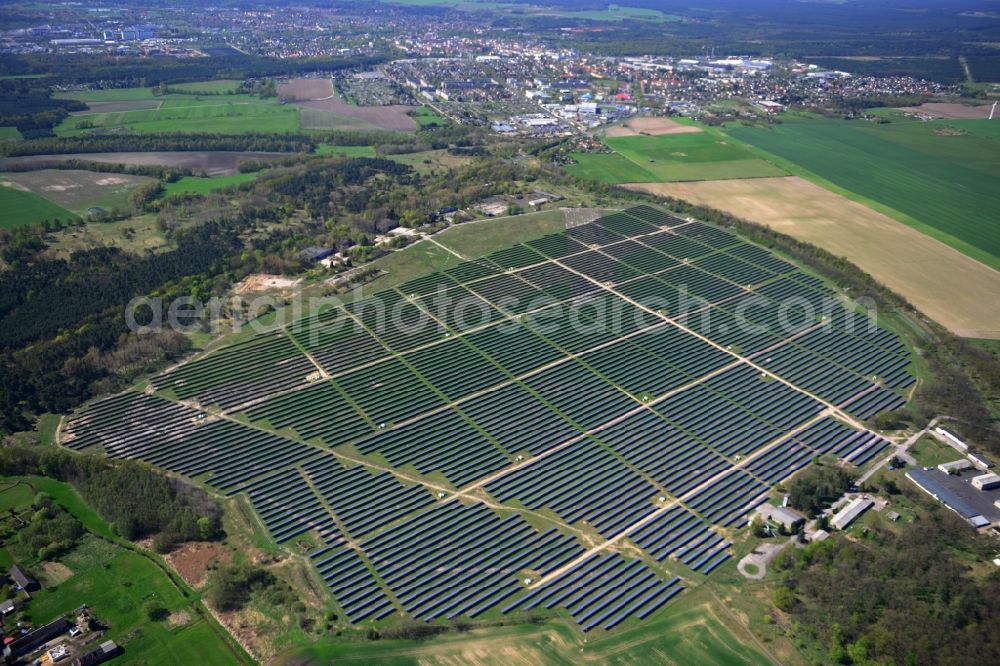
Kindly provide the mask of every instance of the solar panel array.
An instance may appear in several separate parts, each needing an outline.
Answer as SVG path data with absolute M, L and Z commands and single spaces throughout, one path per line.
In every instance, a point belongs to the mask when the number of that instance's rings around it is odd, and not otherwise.
M 902 405 L 913 378 L 906 349 L 898 337 L 846 306 L 821 280 L 722 229 L 640 205 L 313 314 L 281 329 L 213 352 L 154 378 L 155 393 L 126 393 L 93 403 L 70 420 L 63 442 L 74 449 L 101 448 L 113 457 L 141 459 L 200 480 L 226 494 L 245 493 L 273 539 L 315 544 L 311 561 L 350 621 L 377 620 L 399 612 L 425 620 L 562 608 L 587 631 L 650 615 L 684 588 L 674 570 L 691 583 L 730 558 L 730 537 L 779 482 L 824 454 L 864 465 L 889 444 L 855 422 Z M 628 540 L 642 550 L 642 558 L 584 550 L 601 539 Z

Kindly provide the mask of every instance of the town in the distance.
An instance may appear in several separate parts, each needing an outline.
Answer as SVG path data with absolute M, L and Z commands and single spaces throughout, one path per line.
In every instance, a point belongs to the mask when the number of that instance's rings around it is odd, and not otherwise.
M 1000 202 L 1000 9 L 993 0 L 701 0 L 317 0 L 114 0 L 99 2 L 0 0 L 0 635 L 7 664 L 580 664 L 1000 664 Z

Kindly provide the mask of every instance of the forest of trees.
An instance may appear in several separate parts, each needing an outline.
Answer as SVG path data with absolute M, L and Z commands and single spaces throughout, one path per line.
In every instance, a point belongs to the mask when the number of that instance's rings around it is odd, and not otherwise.
M 44 493 L 38 493 L 32 502 L 31 515 L 27 519 L 27 524 L 16 530 L 13 535 L 6 535 L 12 550 L 19 558 L 45 560 L 53 558 L 73 548 L 85 533 L 85 529 L 82 523 Z
M 37 79 L 0 79 L 0 126 L 12 126 L 17 128 L 23 137 L 28 138 L 51 135 L 51 128 L 58 124 L 68 116 L 70 112 L 86 110 L 87 106 L 83 102 L 72 100 L 52 99 L 48 83 Z
M 822 662 L 836 664 L 1000 664 L 1000 571 L 974 571 L 966 562 L 996 556 L 988 539 L 979 539 L 973 529 L 955 514 L 927 501 L 928 514 L 897 533 L 875 529 L 862 539 L 833 538 L 801 548 L 787 548 L 775 563 L 781 581 L 775 593 L 775 605 L 791 614 L 798 631 L 820 643 L 826 651 Z

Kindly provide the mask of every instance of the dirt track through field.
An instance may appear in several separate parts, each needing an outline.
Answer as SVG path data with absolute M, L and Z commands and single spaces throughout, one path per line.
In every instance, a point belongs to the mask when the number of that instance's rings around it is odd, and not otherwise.
M 909 301 L 925 314 L 961 336 L 1000 339 L 1000 309 L 997 302 L 1000 286 L 999 272 L 900 222 L 798 177 L 743 180 L 632 184 L 627 187 L 713 207 L 816 245 L 836 255 L 845 257 Z

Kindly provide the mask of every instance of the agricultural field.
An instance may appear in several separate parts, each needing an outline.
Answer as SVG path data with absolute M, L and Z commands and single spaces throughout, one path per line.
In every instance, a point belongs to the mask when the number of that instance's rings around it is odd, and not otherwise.
M 823 455 L 860 468 L 890 445 L 864 425 L 878 413 L 902 407 L 914 382 L 911 353 L 896 335 L 845 305 L 839 294 L 813 275 L 723 229 L 642 205 L 566 229 L 552 212 L 519 220 L 504 249 L 490 249 L 495 238 L 426 239 L 410 247 L 426 251 L 384 283 L 332 300 L 288 323 L 219 347 L 152 378 L 148 390 L 126 392 L 90 403 L 69 418 L 59 440 L 74 451 L 99 448 L 112 457 L 140 459 L 202 483 L 217 494 L 246 497 L 263 531 L 313 568 L 315 584 L 328 588 L 343 624 L 383 627 L 405 617 L 443 625 L 460 618 L 491 621 L 507 618 L 535 633 L 527 619 L 538 616 L 573 645 L 656 641 L 668 653 L 735 663 L 766 661 L 761 652 L 741 646 L 701 612 L 682 613 L 706 602 L 702 587 L 717 572 L 728 572 L 749 511 L 772 497 L 778 484 Z M 690 632 L 650 633 L 677 618 Z
M 264 100 L 247 95 L 223 95 L 202 97 L 181 94 L 160 96 L 157 108 L 145 108 L 98 112 L 71 116 L 54 129 L 58 136 L 75 136 L 96 130 L 124 128 L 137 133 L 180 132 L 205 132 L 239 134 L 250 128 L 259 132 L 292 132 L 299 129 L 298 112 L 294 107 L 280 104 L 277 100 Z M 123 101 L 134 104 L 143 99 Z M 95 97 L 96 90 L 86 97 Z M 89 99 L 89 104 L 100 100 Z M 121 91 L 106 91 L 113 94 Z M 105 100 L 116 103 L 120 100 Z M 147 89 L 134 89 L 141 92 Z
M 674 134 L 682 134 L 697 133 L 705 131 L 696 125 L 688 123 L 683 123 L 669 118 L 657 117 L 635 117 L 627 120 L 621 125 L 611 127 L 606 130 L 606 137 L 612 137 L 635 136 L 639 135 L 654 136 Z
M 0 127 L 0 141 L 18 140 L 22 138 L 20 133 L 16 127 L 8 126 Z
M 204 81 L 173 84 L 169 87 L 174 90 L 182 91 L 188 93 L 205 93 L 226 94 L 235 93 L 243 81 L 234 79 L 220 79 L 222 80 Z
M 253 181 L 260 173 L 238 173 L 230 175 L 205 178 L 197 177 L 184 177 L 172 183 L 166 183 L 164 187 L 164 196 L 189 193 L 194 194 L 205 194 L 220 189 Z
M 996 233 L 996 212 L 1000 206 L 1000 192 L 995 184 L 1000 169 L 1000 147 L 994 130 L 980 127 L 989 121 L 960 120 L 922 121 L 904 120 L 884 124 L 820 119 L 791 119 L 771 128 L 731 127 L 726 131 L 736 138 L 780 158 L 800 175 L 812 174 L 832 184 L 848 196 L 875 205 L 876 209 L 889 215 L 995 269 L 1000 270 L 1000 234 Z
M 282 153 L 272 152 L 206 151 L 151 151 L 143 152 L 75 153 L 76 154 L 25 156 L 0 158 L 0 172 L 6 167 L 16 166 L 22 168 L 29 166 L 36 169 L 68 160 L 74 160 L 133 165 L 147 165 L 186 168 L 198 173 L 204 172 L 209 177 L 236 175 L 241 161 L 260 161 L 282 156 Z
M 1000 338 L 1000 312 L 992 305 L 1000 288 L 1000 272 L 885 214 L 800 177 L 784 177 L 735 181 L 709 181 L 690 183 L 649 183 L 630 186 L 653 194 L 680 198 L 695 204 L 706 205 L 771 228 L 822 248 L 838 256 L 844 256 L 913 304 L 922 312 L 958 335 L 979 338 Z
M 291 80 L 278 86 L 278 94 L 281 98 L 293 101 L 294 107 L 301 110 L 301 128 L 306 129 L 322 129 L 326 130 L 347 129 L 382 129 L 400 131 L 411 131 L 416 129 L 416 122 L 406 114 L 414 108 L 400 105 L 376 106 L 357 106 L 348 103 L 335 93 L 331 80 L 324 78 L 300 78 Z
M 28 191 L 12 181 L 0 176 L 0 210 L 4 211 L 0 219 L 0 228 L 11 228 L 22 225 L 58 220 L 70 220 L 76 217 L 73 213 L 41 196 Z
M 340 113 L 321 108 L 306 107 L 304 102 L 303 104 L 297 104 L 299 116 L 299 124 L 302 129 L 313 130 L 347 131 L 354 130 L 375 130 L 382 129 L 380 126 L 365 119 L 348 114 Z
M 373 146 L 346 146 L 327 144 L 320 144 L 316 149 L 314 154 L 323 156 L 332 155 L 350 157 L 375 157 L 375 151 Z
M 633 130 L 631 134 L 622 133 L 621 128 L 612 128 L 604 142 L 616 152 L 612 154 L 572 154 L 578 164 L 568 167 L 568 171 L 576 175 L 610 183 L 645 182 L 666 182 L 753 178 L 786 175 L 782 169 L 756 156 L 711 128 L 699 132 L 697 127 L 689 125 L 677 125 L 681 129 L 655 128 L 656 134 Z
M 107 211 L 118 210 L 130 210 L 129 195 L 132 189 L 141 183 L 152 182 L 151 178 L 121 174 L 93 172 L 82 170 L 39 170 L 35 171 L 2 174 L 3 179 L 47 199 L 57 205 L 79 215 L 84 216 L 91 210 L 97 208 Z

